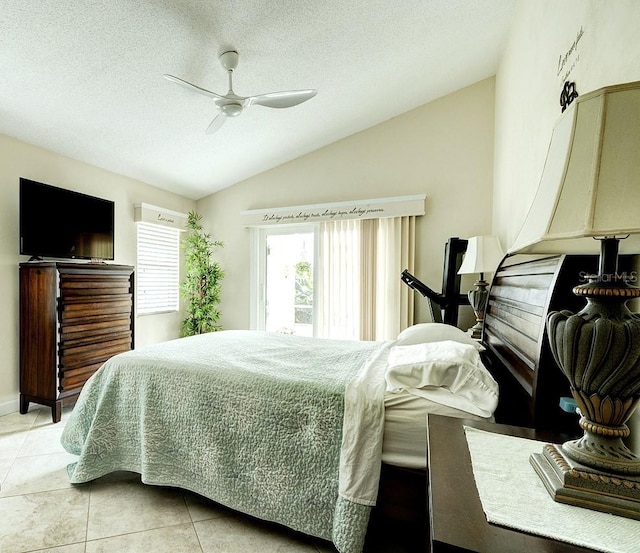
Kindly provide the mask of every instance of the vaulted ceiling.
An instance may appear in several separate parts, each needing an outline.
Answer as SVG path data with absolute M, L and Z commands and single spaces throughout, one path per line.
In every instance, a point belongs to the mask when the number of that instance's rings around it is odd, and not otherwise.
M 494 74 L 517 0 L 120 0 L 98 1 L 76 0 L 2 0 L 0 15 L 0 133 L 157 186 L 196 199 L 408 111 Z M 204 133 L 217 111 L 213 99 L 163 79 L 165 72 L 220 94 L 228 92 L 227 76 L 218 59 L 229 48 L 239 51 L 239 64 L 233 75 L 233 91 L 241 96 L 309 88 L 318 90 L 317 96 L 288 110 L 252 105 L 212 134 Z

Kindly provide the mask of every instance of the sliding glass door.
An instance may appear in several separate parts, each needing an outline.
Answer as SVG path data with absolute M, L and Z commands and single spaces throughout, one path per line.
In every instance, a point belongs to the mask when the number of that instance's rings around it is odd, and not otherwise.
M 313 224 L 300 227 L 283 227 L 259 229 L 257 238 L 258 276 L 256 324 L 257 329 L 307 336 L 314 336 L 314 276 L 315 234 Z

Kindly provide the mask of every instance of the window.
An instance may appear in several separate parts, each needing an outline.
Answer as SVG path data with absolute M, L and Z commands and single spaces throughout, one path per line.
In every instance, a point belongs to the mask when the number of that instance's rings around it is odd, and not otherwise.
M 352 340 L 381 340 L 394 339 L 399 332 L 413 322 L 413 294 L 400 282 L 401 269 L 413 267 L 415 235 L 415 216 L 376 219 L 332 221 L 303 225 L 286 224 L 254 229 L 253 236 L 254 245 L 252 303 L 252 328 L 300 335 Z
M 256 322 L 252 327 L 272 331 L 313 337 L 314 313 L 314 253 L 315 247 L 314 224 L 303 226 L 278 226 L 267 229 L 260 229 L 258 238 L 259 246 L 258 256 L 260 300 L 254 310 Z
M 140 222 L 137 225 L 137 290 L 136 297 L 138 314 L 148 314 L 177 311 L 179 307 L 179 229 Z

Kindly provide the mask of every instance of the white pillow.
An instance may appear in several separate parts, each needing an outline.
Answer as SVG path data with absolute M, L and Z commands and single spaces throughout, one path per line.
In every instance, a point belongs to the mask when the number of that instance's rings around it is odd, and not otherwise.
M 449 340 L 473 346 L 479 351 L 484 351 L 485 348 L 478 342 L 474 340 L 466 333 L 460 329 L 451 325 L 440 323 L 420 323 L 407 328 L 399 334 L 396 341 L 396 345 L 400 346 L 437 342 Z
M 385 378 L 388 391 L 405 390 L 444 405 L 484 417 L 490 417 L 498 404 L 498 385 L 482 363 L 478 351 L 474 346 L 450 340 L 437 342 L 398 346 L 393 346 L 390 350 Z

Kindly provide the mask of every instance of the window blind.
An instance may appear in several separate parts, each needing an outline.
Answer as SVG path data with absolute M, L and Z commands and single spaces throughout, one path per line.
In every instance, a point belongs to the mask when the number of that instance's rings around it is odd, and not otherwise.
M 136 297 L 138 314 L 148 314 L 172 311 L 177 311 L 179 306 L 179 229 L 139 222 L 137 226 L 137 292 Z

